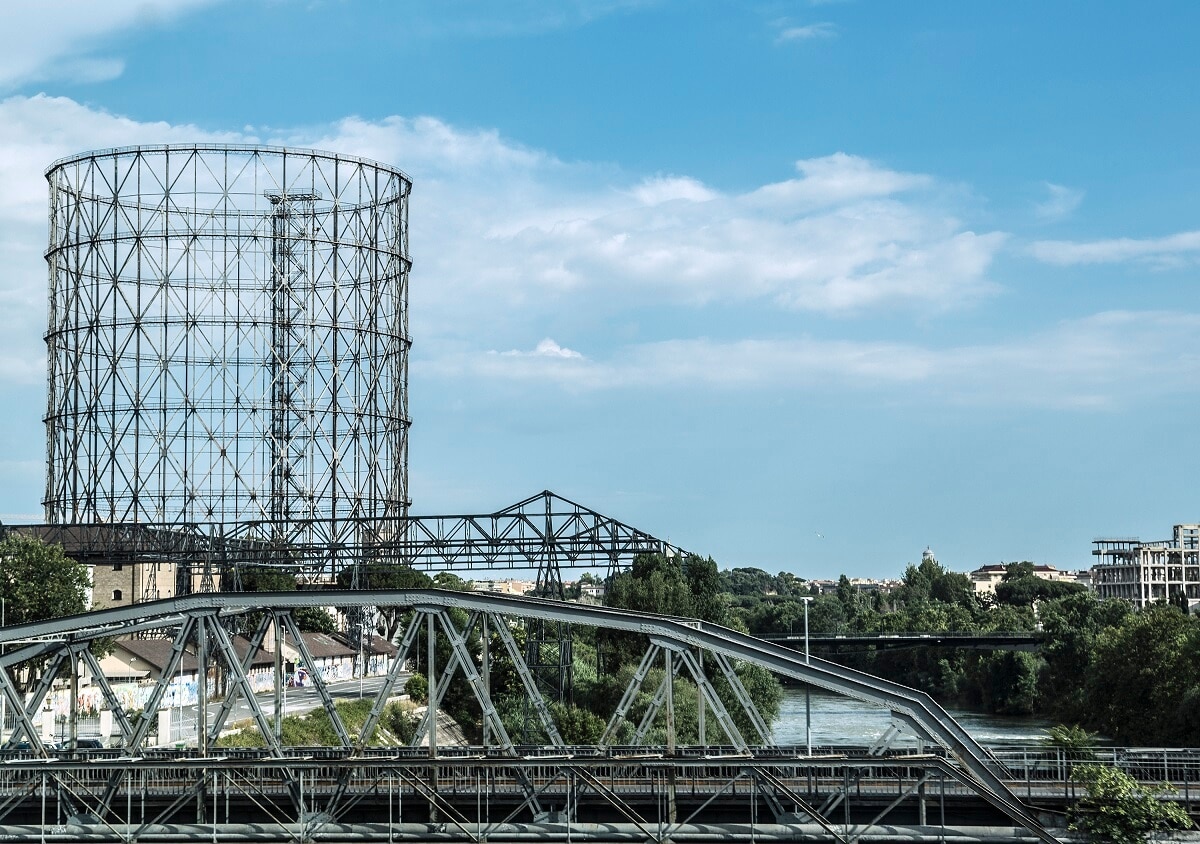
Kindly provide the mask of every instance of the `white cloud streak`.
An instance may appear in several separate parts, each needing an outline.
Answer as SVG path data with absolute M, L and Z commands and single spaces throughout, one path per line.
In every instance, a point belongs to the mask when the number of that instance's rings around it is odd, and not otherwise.
M 805 25 L 783 26 L 776 37 L 776 43 L 783 43 L 831 38 L 837 35 L 836 25 L 830 22 L 819 22 Z
M 1200 231 L 1189 231 L 1158 238 L 1137 239 L 1123 238 L 1089 241 L 1046 240 L 1035 242 L 1030 248 L 1030 252 L 1037 260 L 1060 266 L 1141 262 L 1161 269 L 1194 264 L 1200 256 Z
M 1047 182 L 1043 184 L 1047 194 L 1046 199 L 1034 205 L 1035 217 L 1044 222 L 1056 222 L 1070 217 L 1080 206 L 1085 196 L 1085 191 Z
M 36 0 L 36 2 L 15 2 L 4 5 L 4 24 L 0 29 L 0 91 L 11 90 L 24 83 L 63 79 L 79 82 L 96 82 L 114 78 L 123 72 L 123 61 L 114 57 L 89 55 L 106 37 L 121 31 L 165 23 L 201 7 L 222 0 L 107 0 L 101 3 L 90 0 Z
M 801 339 L 716 341 L 702 338 L 637 344 L 623 348 L 601 361 L 577 353 L 567 356 L 527 353 L 514 357 L 492 353 L 452 357 L 429 366 L 432 375 L 556 384 L 573 392 L 632 388 L 750 390 L 849 389 L 897 398 L 915 390 L 923 401 L 934 395 L 945 402 L 987 405 L 1020 405 L 1082 410 L 1111 409 L 1129 401 L 1167 393 L 1200 378 L 1200 314 L 1114 311 L 1068 321 L 1009 343 L 938 348 L 905 343 Z
M 620 385 L 701 384 L 733 386 L 917 384 L 959 395 L 973 391 L 962 361 L 977 360 L 978 372 L 1014 373 L 999 392 L 1021 390 L 1043 363 L 1048 373 L 1064 361 L 1097 360 L 1102 343 L 1081 359 L 1079 337 L 1098 338 L 1096 330 L 1023 339 L 1016 353 L 1000 347 L 941 350 L 909 344 L 753 337 L 722 343 L 700 339 L 668 339 L 588 352 L 555 329 L 529 352 L 514 352 L 514 340 L 568 312 L 598 310 L 602 323 L 622 313 L 635 320 L 644 308 L 681 308 L 698 315 L 710 303 L 723 311 L 731 305 L 832 315 L 908 308 L 919 314 L 970 304 L 995 289 L 986 274 L 1006 235 L 971 231 L 940 206 L 936 181 L 926 174 L 903 173 L 846 153 L 798 161 L 795 176 L 739 192 L 722 191 L 685 174 L 632 178 L 612 167 L 562 162 L 547 153 L 507 142 L 492 130 L 461 130 L 434 119 L 394 117 L 375 122 L 350 118 L 323 129 L 283 133 L 260 140 L 336 149 L 399 164 L 416 178 L 412 217 L 415 258 L 412 317 L 419 344 L 413 370 L 465 377 L 548 378 L 576 389 L 613 389 Z M 49 161 L 84 149 L 142 143 L 259 140 L 248 132 L 211 133 L 189 126 L 137 122 L 54 97 L 13 97 L 0 103 L 0 247 L 7 272 L 0 318 L 0 379 L 31 384 L 43 378 L 45 183 L 41 173 Z M 1145 356 L 1153 373 L 1153 350 L 1170 359 L 1169 348 L 1152 331 L 1119 362 Z M 1114 335 L 1141 336 L 1132 325 Z M 1073 385 L 1061 394 L 1084 400 Z

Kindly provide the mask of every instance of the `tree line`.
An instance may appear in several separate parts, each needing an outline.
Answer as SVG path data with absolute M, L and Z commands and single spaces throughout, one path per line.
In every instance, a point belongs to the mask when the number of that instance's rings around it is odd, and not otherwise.
M 947 571 L 933 559 L 906 568 L 900 586 L 890 592 L 861 592 L 843 574 L 835 593 L 822 595 L 789 573 L 772 576 L 755 569 L 735 569 L 721 576 L 734 625 L 757 635 L 796 634 L 803 630 L 803 596 L 810 596 L 809 628 L 812 633 L 857 633 L 1041 631 L 1046 639 L 1039 653 L 924 647 L 893 650 L 864 645 L 852 652 L 829 653 L 826 657 L 927 692 L 942 702 L 1000 714 L 1033 715 L 1085 727 L 1121 743 L 1187 746 L 1200 745 L 1200 620 L 1166 602 L 1137 611 L 1122 600 L 1100 600 L 1082 585 L 1049 581 L 1034 575 L 1032 562 L 1010 563 L 994 595 L 976 594 L 968 575 Z

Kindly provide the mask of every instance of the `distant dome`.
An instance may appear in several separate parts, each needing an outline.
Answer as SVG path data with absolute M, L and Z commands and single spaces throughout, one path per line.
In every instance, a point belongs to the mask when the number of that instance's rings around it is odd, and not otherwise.
M 936 562 L 935 556 L 930 547 L 926 546 L 928 547 L 923 551 L 922 556 L 922 562 Z

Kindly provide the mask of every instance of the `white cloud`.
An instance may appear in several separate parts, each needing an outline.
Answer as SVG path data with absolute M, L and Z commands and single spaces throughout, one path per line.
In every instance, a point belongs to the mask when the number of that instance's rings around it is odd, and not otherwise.
M 418 0 L 405 5 L 409 28 L 422 36 L 464 36 L 476 38 L 516 37 L 584 26 L 595 20 L 609 15 L 632 11 L 657 4 L 658 0 L 560 0 L 554 3 L 546 3 L 539 0 L 510 0 L 502 4 L 480 0 L 464 0 L 451 4 L 436 0 Z
M 47 187 L 42 171 L 57 159 L 89 149 L 139 144 L 205 141 L 231 142 L 247 140 L 241 133 L 209 133 L 192 126 L 155 122 L 145 123 L 91 109 L 66 98 L 39 95 L 34 97 L 13 96 L 0 102 L 0 222 L 0 265 L 6 269 L 0 288 L 0 381 L 29 384 L 45 383 L 44 345 L 40 337 L 45 327 L 47 276 L 42 254 L 46 246 Z
M 433 118 L 345 119 L 333 125 L 290 131 L 207 132 L 194 126 L 140 122 L 88 108 L 66 98 L 14 96 L 0 103 L 0 260 L 8 267 L 3 292 L 12 305 L 0 317 L 0 356 L 37 363 L 26 370 L 4 367 L 10 377 L 32 377 L 41 365 L 46 283 L 43 261 L 46 191 L 42 171 L 55 159 L 87 149 L 135 144 L 210 141 L 269 142 L 331 149 L 394 163 L 415 177 L 411 216 L 413 252 L 412 320 L 418 355 L 440 355 L 445 348 L 496 348 L 492 326 L 521 326 L 574 309 L 604 318 L 648 308 L 747 305 L 771 309 L 843 314 L 900 307 L 923 313 L 961 306 L 993 292 L 986 272 L 1005 239 L 1000 232 L 972 232 L 941 206 L 931 176 L 900 172 L 844 152 L 798 161 L 795 177 L 739 192 L 722 191 L 687 175 L 634 178 L 609 165 L 563 162 L 548 153 L 508 142 L 492 130 L 456 128 Z M 546 346 L 539 357 L 588 363 L 568 349 Z
M 494 354 L 461 354 L 427 366 L 430 375 L 555 383 L 574 390 L 611 390 L 620 388 L 770 390 L 779 391 L 818 388 L 859 391 L 898 398 L 912 390 L 924 400 L 934 397 L 947 402 L 992 405 L 1018 405 L 1081 409 L 1108 409 L 1153 396 L 1169 395 L 1200 377 L 1200 314 L 1116 311 L 1062 322 L 1048 329 L 1002 343 L 938 348 L 909 343 L 811 339 L 748 339 L 720 342 L 702 338 L 627 345 L 603 361 L 578 357 L 567 361 L 544 355 L 524 354 L 517 360 Z
M 811 24 L 794 26 L 785 26 L 781 28 L 776 38 L 777 43 L 782 43 L 829 38 L 834 37 L 837 32 L 836 26 L 830 22 L 820 22 Z
M 686 177 L 658 177 L 651 179 L 646 179 L 630 192 L 638 201 L 646 205 L 656 205 L 677 200 L 683 200 L 691 202 L 706 202 L 716 198 L 720 195 L 694 179 Z
M 1189 231 L 1158 238 L 1137 239 L 1123 238 L 1081 242 L 1075 241 L 1047 240 L 1035 242 L 1030 248 L 1031 255 L 1044 262 L 1062 266 L 1085 264 L 1103 264 L 1139 261 L 1161 267 L 1171 267 L 1195 263 L 1200 254 L 1200 231 Z
M 579 359 L 583 357 L 580 353 L 570 349 L 562 347 L 549 337 L 539 342 L 534 350 L 530 352 L 515 350 L 506 351 L 498 354 L 510 357 L 535 357 L 555 359 Z
M 123 69 L 123 61 L 112 57 L 87 55 L 87 51 L 94 48 L 108 35 L 131 28 L 158 25 L 220 0 L 109 0 L 100 4 L 94 0 L 37 0 L 37 2 L 15 2 L 4 5 L 4 25 L 0 29 L 0 90 L 11 89 L 23 83 L 59 79 L 87 82 L 103 81 L 119 76 Z
M 1048 197 L 1034 206 L 1035 215 L 1044 222 L 1054 222 L 1065 219 L 1074 213 L 1081 204 L 1085 195 L 1084 191 L 1052 183 L 1047 182 L 1043 184 Z

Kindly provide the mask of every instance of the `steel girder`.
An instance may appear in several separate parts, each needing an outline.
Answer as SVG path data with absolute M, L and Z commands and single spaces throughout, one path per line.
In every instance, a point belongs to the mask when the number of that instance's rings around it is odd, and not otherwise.
M 360 587 L 370 587 L 370 572 L 380 566 L 402 564 L 429 571 L 537 570 L 539 583 L 552 591 L 561 581 L 560 568 L 594 568 L 615 572 L 641 553 L 686 554 L 681 549 L 638 529 L 548 491 L 544 491 L 491 514 L 376 517 L 363 520 L 350 539 L 338 524 L 329 520 L 292 518 L 285 524 L 262 519 L 233 523 L 195 522 L 184 524 L 39 524 L 6 526 L 8 530 L 62 545 L 68 555 L 86 562 L 117 562 L 151 565 L 173 563 L 195 574 L 230 575 L 242 566 L 271 565 L 311 571 L 311 579 L 334 583 L 339 572 L 332 565 L 358 568 Z
M 487 616 L 494 631 L 504 629 L 512 618 L 599 627 L 649 635 L 652 643 L 647 663 L 658 653 L 708 652 L 719 664 L 733 660 L 749 662 L 809 684 L 887 708 L 949 754 L 947 774 L 970 787 L 1013 820 L 1048 841 L 1053 840 L 1007 786 L 995 761 L 926 694 L 815 658 L 808 661 L 792 650 L 721 627 L 699 622 L 540 599 L 435 590 L 366 591 L 356 590 L 326 590 L 317 592 L 261 593 L 219 593 L 191 596 L 0 629 L 0 643 L 13 646 L 0 660 L 0 685 L 10 701 L 17 696 L 7 670 L 32 657 L 77 652 L 81 645 L 121 632 L 127 625 L 179 629 L 166 676 L 173 676 L 190 636 L 197 636 L 197 648 L 234 674 L 230 695 L 242 694 L 265 738 L 274 733 L 264 706 L 238 675 L 243 663 L 221 626 L 222 619 L 263 609 L 277 614 L 303 607 L 336 605 L 345 607 L 390 606 L 412 608 L 413 616 L 403 642 L 411 646 L 418 624 L 440 625 L 452 642 L 451 670 L 464 669 L 484 713 L 495 712 L 484 679 L 462 642 L 462 631 L 454 631 L 444 612 L 454 607 L 479 617 Z M 127 742 L 130 752 L 140 752 L 167 685 L 159 683 Z M 371 712 L 376 719 L 399 673 L 395 665 Z M 491 718 L 487 719 L 502 745 L 496 750 L 512 759 L 516 751 Z M 661 695 L 667 701 L 676 665 L 687 661 L 670 658 Z M 284 746 L 268 740 L 268 754 L 278 760 L 289 753 Z M 445 754 L 431 736 L 429 757 L 437 761 Z M 757 753 L 745 762 L 751 769 L 760 766 Z M 511 659 L 520 666 L 519 654 L 505 643 Z M 202 729 L 208 724 L 202 704 L 199 719 Z M 431 683 L 431 697 L 445 684 Z M 345 748 L 353 753 L 364 753 L 360 740 L 358 748 Z M 536 684 L 526 680 L 526 688 L 536 692 Z M 209 742 L 207 730 L 201 747 Z

